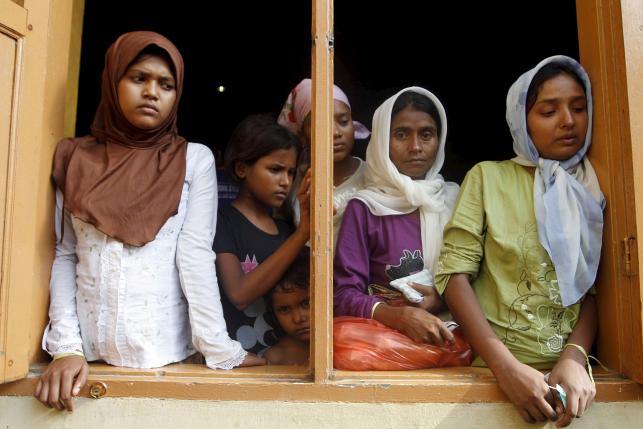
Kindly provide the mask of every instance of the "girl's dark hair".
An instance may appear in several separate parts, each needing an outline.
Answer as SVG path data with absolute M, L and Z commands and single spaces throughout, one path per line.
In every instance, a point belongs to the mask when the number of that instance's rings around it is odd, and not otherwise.
M 561 74 L 566 74 L 573 78 L 583 89 L 586 94 L 586 89 L 584 83 L 573 68 L 567 64 L 561 63 L 549 63 L 543 67 L 534 75 L 527 91 L 526 106 L 526 112 L 529 112 L 536 102 L 538 95 L 544 83 L 549 80 Z
M 310 253 L 308 247 L 304 247 L 300 253 L 293 262 L 284 275 L 270 292 L 266 296 L 267 306 L 266 321 L 272 326 L 274 326 L 278 336 L 282 337 L 286 335 L 279 323 L 273 311 L 273 302 L 272 297 L 275 292 L 281 292 L 288 293 L 298 289 L 308 290 L 310 286 Z
M 277 291 L 286 293 L 294 291 L 296 289 L 309 289 L 310 285 L 310 252 L 306 246 L 299 254 L 276 285 L 268 294 L 269 306 L 270 310 L 272 307 L 272 294 Z
M 128 66 L 127 68 L 131 67 L 131 66 L 140 62 L 149 56 L 156 56 L 160 57 L 166 61 L 170 68 L 173 76 L 176 77 L 176 72 L 174 63 L 168 52 L 164 49 L 156 45 L 152 44 L 144 48 Z
M 391 116 L 391 120 L 402 110 L 410 106 L 414 108 L 415 110 L 427 113 L 433 118 L 436 123 L 438 136 L 441 136 L 441 119 L 437 108 L 431 99 L 419 93 L 411 91 L 405 91 L 397 98 L 393 106 Z
M 277 123 L 273 117 L 263 114 L 249 116 L 239 123 L 233 132 L 225 150 L 224 159 L 224 167 L 229 176 L 236 182 L 243 181 L 236 175 L 235 166 L 240 162 L 252 165 L 259 159 L 277 150 L 287 150 L 295 147 L 298 156 L 300 148 L 300 141 L 298 137 L 288 130 Z

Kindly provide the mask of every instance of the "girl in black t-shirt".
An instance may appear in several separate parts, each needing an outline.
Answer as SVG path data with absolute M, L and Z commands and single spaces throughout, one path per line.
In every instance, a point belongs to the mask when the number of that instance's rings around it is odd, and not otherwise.
M 310 172 L 306 175 L 298 191 L 298 197 L 301 207 L 301 222 L 292 234 L 290 225 L 271 217 L 271 210 L 282 206 L 290 191 L 299 153 L 300 142 L 296 136 L 273 121 L 267 121 L 265 116 L 255 115 L 247 118 L 237 126 L 226 149 L 225 157 L 225 167 L 230 177 L 239 183 L 239 194 L 229 207 L 220 210 L 214 246 L 217 255 L 216 266 L 223 299 L 224 313 L 230 335 L 242 343 L 245 349 L 260 354 L 276 342 L 274 330 L 267 318 L 264 296 L 276 285 L 309 239 L 309 206 Z

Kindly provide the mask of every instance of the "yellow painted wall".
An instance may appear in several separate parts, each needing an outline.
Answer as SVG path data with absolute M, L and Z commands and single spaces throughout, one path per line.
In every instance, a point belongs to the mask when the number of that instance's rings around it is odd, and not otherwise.
M 265 428 L 276 429 L 299 428 L 337 428 L 342 427 L 375 429 L 382 428 L 459 428 L 530 428 L 555 427 L 551 424 L 529 425 L 523 423 L 510 404 L 371 404 L 279 402 L 271 401 L 235 402 L 193 401 L 123 398 L 81 399 L 76 402 L 77 410 L 71 415 L 49 410 L 30 397 L 0 397 L 0 429 L 35 428 L 89 428 L 93 429 L 160 428 Z M 595 403 L 585 415 L 572 424 L 570 428 L 616 428 L 620 429 L 639 428 L 643 427 L 643 402 L 638 402 Z

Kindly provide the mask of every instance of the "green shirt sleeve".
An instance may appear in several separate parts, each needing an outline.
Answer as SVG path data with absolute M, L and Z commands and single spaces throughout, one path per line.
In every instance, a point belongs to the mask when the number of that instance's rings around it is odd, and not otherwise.
M 480 167 L 476 164 L 467 174 L 462 184 L 460 191 L 453 213 L 451 221 L 445 226 L 443 245 L 440 255 L 435 283 L 439 293 L 443 295 L 451 275 L 459 273 L 468 274 L 475 278 L 478 274 L 480 263 L 484 254 L 484 242 L 486 230 L 486 223 L 483 196 L 482 176 Z

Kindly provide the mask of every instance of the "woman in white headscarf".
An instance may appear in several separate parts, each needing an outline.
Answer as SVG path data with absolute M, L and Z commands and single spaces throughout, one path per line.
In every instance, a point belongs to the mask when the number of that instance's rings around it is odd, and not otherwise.
M 585 156 L 591 142 L 592 97 L 589 78 L 580 64 L 564 55 L 546 59 L 520 77 L 508 92 L 506 116 L 514 141 L 515 159 L 499 162 L 484 162 L 477 165 L 467 174 L 451 221 L 446 227 L 436 280 L 437 289 L 444 295 L 453 315 L 463 327 L 468 340 L 479 355 L 473 365 L 487 366 L 494 372 L 500 385 L 526 421 L 559 420 L 559 426 L 567 426 L 573 417 L 582 415 L 594 396 L 593 382 L 585 367 L 596 329 L 596 310 L 592 287 L 596 276 L 601 248 L 604 200 L 591 164 Z M 547 381 L 537 369 L 552 369 Z M 567 400 L 554 401 L 552 392 Z
M 431 313 L 442 309 L 442 302 L 432 286 L 432 275 L 441 246 L 443 226 L 449 221 L 458 186 L 445 181 L 439 173 L 443 164 L 447 125 L 445 112 L 440 102 L 431 92 L 419 87 L 411 87 L 401 91 L 387 100 L 376 110 L 373 121 L 373 132 L 366 154 L 365 189 L 357 193 L 347 206 L 339 235 L 334 267 L 334 315 L 373 318 L 390 327 L 397 329 L 416 341 L 440 344 L 453 340 L 453 335 L 439 319 Z M 421 283 L 412 286 L 422 294 L 392 301 L 396 293 L 390 282 Z

